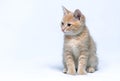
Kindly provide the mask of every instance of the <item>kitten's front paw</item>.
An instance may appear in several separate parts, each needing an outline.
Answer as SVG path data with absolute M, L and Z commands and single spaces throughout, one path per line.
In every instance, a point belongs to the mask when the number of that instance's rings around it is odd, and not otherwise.
M 76 72 L 75 69 L 68 69 L 67 74 L 74 75 L 75 75 Z
M 65 67 L 63 70 L 63 74 L 64 72 L 66 75 L 67 71 Z
M 86 75 L 88 73 L 84 70 L 80 70 L 76 73 L 78 73 L 78 75 Z

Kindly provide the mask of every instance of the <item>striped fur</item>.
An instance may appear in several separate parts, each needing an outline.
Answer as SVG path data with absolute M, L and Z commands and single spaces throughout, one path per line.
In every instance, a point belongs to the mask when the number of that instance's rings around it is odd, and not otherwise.
M 61 24 L 61 28 L 64 34 L 64 41 L 63 56 L 63 60 L 64 68 L 63 72 L 69 74 L 73 75 L 77 73 L 78 74 L 83 75 L 88 73 L 92 73 L 96 71 L 97 69 L 98 63 L 98 59 L 96 55 L 96 46 L 85 24 L 85 16 L 80 12 L 81 11 L 77 9 L 73 12 L 70 11 L 63 7 L 63 11 L 64 13 L 63 18 Z

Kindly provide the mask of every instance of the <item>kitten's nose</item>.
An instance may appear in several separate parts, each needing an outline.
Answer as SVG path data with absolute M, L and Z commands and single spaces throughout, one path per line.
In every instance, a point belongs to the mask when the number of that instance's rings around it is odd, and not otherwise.
M 65 32 L 65 28 L 62 28 L 62 32 Z
M 66 31 L 66 28 L 62 28 L 62 30 L 65 34 Z
M 64 32 L 64 29 L 62 29 L 62 32 Z

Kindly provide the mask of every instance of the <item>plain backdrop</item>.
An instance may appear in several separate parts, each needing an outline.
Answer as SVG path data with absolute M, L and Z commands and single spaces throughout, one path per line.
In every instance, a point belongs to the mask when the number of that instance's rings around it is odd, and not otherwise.
M 119 75 L 120 71 L 120 31 L 120 1 L 118 0 L 0 0 L 0 81 L 119 81 L 120 79 Z M 90 73 L 86 75 L 77 75 L 73 76 L 64 74 L 62 72 L 63 67 L 62 62 L 62 58 L 63 38 L 63 34 L 61 31 L 60 25 L 63 14 L 62 7 L 63 6 L 72 11 L 76 9 L 80 9 L 82 13 L 86 16 L 86 26 L 87 24 L 89 30 L 97 45 L 97 52 L 99 59 L 99 70 L 94 73 Z

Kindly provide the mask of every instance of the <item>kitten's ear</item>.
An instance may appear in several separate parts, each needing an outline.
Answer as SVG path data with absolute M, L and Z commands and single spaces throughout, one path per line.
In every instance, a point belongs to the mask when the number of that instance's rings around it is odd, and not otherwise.
M 82 14 L 80 10 L 78 9 L 77 8 L 74 12 L 74 17 L 79 20 L 80 20 L 80 18 Z
M 66 15 L 71 12 L 68 10 L 63 6 L 62 7 L 64 15 Z

